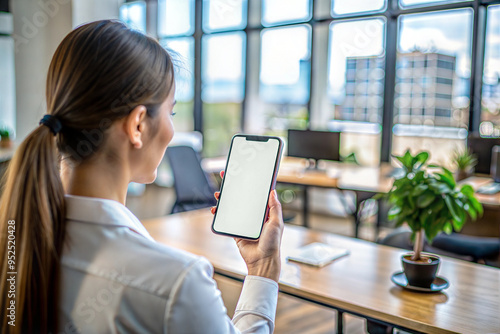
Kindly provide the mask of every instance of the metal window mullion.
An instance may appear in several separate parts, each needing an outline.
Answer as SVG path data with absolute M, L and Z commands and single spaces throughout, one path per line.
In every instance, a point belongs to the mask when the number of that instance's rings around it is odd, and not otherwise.
M 469 132 L 479 133 L 479 129 L 481 118 L 481 106 L 482 84 L 484 65 L 485 48 L 487 9 L 485 6 L 480 5 L 476 2 L 474 7 L 473 20 L 472 43 L 471 68 L 470 93 L 469 114 Z
M 310 55 L 309 87 L 309 91 L 307 105 L 307 129 L 311 129 L 311 118 L 312 96 L 315 75 L 314 72 L 317 65 L 314 55 L 315 36 L 314 31 L 314 25 L 310 24 L 311 42 L 309 46 L 310 48 Z M 314 6 L 315 0 L 310 0 L 310 6 L 311 20 L 312 21 L 314 17 L 315 10 Z
M 310 57 L 310 66 L 309 89 L 309 95 L 307 103 L 307 129 L 310 130 L 311 128 L 311 116 L 312 98 L 313 88 L 314 84 L 315 72 L 317 66 L 315 57 L 314 56 L 314 49 L 315 41 L 314 26 L 311 26 L 311 30 Z
M 438 11 L 458 9 L 467 8 L 472 8 L 476 5 L 476 1 L 466 1 L 462 2 L 457 2 L 441 4 L 436 5 L 426 6 L 411 7 L 401 8 L 397 5 L 392 9 L 392 14 L 398 16 L 402 14 L 415 14 L 433 12 Z
M 148 0 L 146 2 L 146 33 L 156 39 L 158 39 L 158 1 L 154 1 Z
M 397 16 L 391 14 L 397 4 L 397 0 L 389 0 L 388 9 L 386 13 L 386 40 L 385 63 L 384 96 L 382 122 L 382 129 L 381 152 L 380 158 L 382 162 L 389 162 L 390 160 L 392 145 L 392 131 L 394 111 L 395 84 L 397 51 L 397 39 L 398 33 Z
M 194 126 L 194 130 L 203 133 L 203 108 L 201 94 L 201 90 L 202 84 L 201 80 L 202 46 L 202 1 L 196 0 L 195 3 L 195 31 L 193 36 L 195 41 L 194 54 L 195 54 L 194 61 L 195 64 L 194 69 L 194 77 L 195 81 L 194 94 L 194 106 L 193 110 Z
M 248 60 L 250 56 L 249 47 L 249 36 L 247 31 L 243 30 L 245 37 L 245 62 L 244 85 L 244 94 L 243 99 L 241 103 L 240 124 L 241 131 L 245 133 L 246 124 L 247 102 L 247 97 L 249 90 L 249 74 L 248 76 L 249 68 L 249 62 Z M 249 19 L 250 5 L 247 1 L 246 20 L 248 26 Z M 242 30 L 237 30 L 240 31 Z

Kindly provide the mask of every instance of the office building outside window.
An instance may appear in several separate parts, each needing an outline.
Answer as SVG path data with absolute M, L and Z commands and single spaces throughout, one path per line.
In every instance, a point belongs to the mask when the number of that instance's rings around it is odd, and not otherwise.
M 482 100 L 480 134 L 489 137 L 500 137 L 500 6 L 490 6 L 488 9 L 488 16 L 486 32 L 485 61 L 485 66 L 483 78 L 482 95 Z
M 193 118 L 184 121 L 194 123 L 192 128 L 204 134 L 206 153 L 211 156 L 226 154 L 232 134 L 237 131 L 284 135 L 287 128 L 303 128 L 341 131 L 341 155 L 356 152 L 361 164 L 378 164 L 380 160 L 389 161 L 392 154 L 400 154 L 410 147 L 414 151 L 429 150 L 432 162 L 447 163 L 449 152 L 465 146 L 468 132 L 478 132 L 486 136 L 500 136 L 500 93 L 498 72 L 500 0 L 433 0 L 361 1 L 262 0 L 257 2 L 245 0 L 158 0 L 158 36 L 162 39 L 188 44 L 176 46 L 188 53 L 193 62 L 193 98 L 186 108 L 192 108 Z M 223 36 L 239 36 L 235 43 L 224 45 L 218 56 L 212 51 Z M 234 79 L 229 89 L 216 87 L 222 77 Z M 231 60 L 225 58 L 225 49 L 233 55 Z

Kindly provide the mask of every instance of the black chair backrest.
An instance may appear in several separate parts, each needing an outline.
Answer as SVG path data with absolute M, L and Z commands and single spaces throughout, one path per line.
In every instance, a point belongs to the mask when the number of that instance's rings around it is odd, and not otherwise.
M 171 212 L 175 212 L 186 211 L 216 205 L 216 201 L 213 195 L 214 189 L 209 179 L 202 168 L 200 158 L 193 148 L 188 146 L 174 146 L 167 148 L 166 153 L 168 159 L 174 176 L 174 185 L 176 196 L 176 202 Z

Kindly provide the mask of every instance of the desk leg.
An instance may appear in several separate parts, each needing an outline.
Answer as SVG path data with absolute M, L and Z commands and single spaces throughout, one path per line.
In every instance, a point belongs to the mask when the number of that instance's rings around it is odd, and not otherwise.
M 305 227 L 309 227 L 308 220 L 308 186 L 304 186 L 303 197 L 303 226 Z
M 354 212 L 354 225 L 355 223 L 354 230 L 354 237 L 357 238 L 359 237 L 359 233 L 360 221 L 359 216 L 357 211 L 355 214 Z
M 380 231 L 380 229 L 383 219 L 384 219 L 382 211 L 382 207 L 383 203 L 382 199 L 378 199 L 377 202 L 378 208 L 377 212 L 377 216 L 376 227 L 375 242 L 377 242 Z
M 356 209 L 355 207 L 353 214 L 355 227 L 354 225 L 354 237 L 357 238 L 359 237 L 359 231 L 361 220 L 361 204 L 363 201 L 364 200 L 359 197 L 361 197 L 359 193 L 356 193 Z
M 343 316 L 344 312 L 337 310 L 337 334 L 343 334 Z

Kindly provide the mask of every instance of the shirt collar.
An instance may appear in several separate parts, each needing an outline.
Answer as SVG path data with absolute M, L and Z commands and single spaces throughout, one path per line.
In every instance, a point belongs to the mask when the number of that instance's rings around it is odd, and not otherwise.
M 99 224 L 118 227 L 126 227 L 152 241 L 154 240 L 147 231 L 138 219 L 130 210 L 120 203 L 114 200 L 70 195 L 65 195 L 66 205 L 66 219 L 86 222 L 95 224 Z

